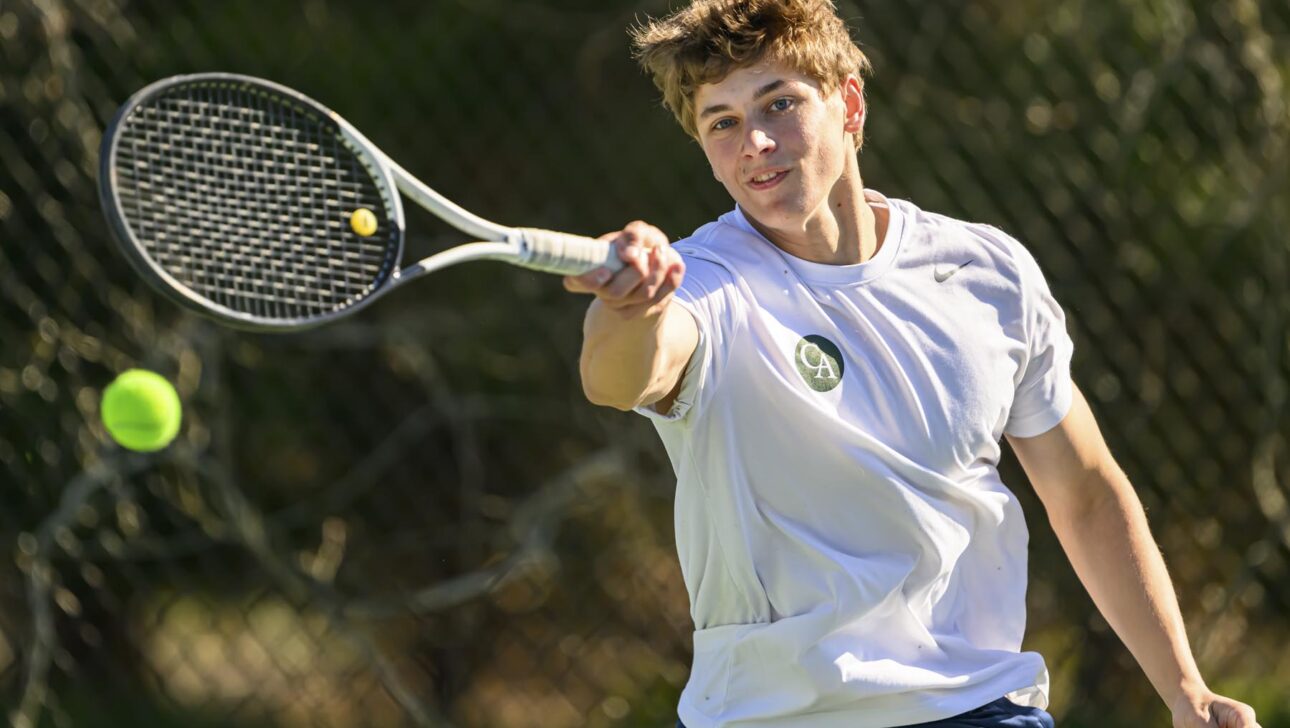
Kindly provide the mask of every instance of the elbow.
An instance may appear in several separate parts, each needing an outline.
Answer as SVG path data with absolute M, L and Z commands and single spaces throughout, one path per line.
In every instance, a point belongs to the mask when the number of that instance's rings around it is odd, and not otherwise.
M 632 392 L 630 387 L 624 387 L 622 381 L 607 380 L 595 377 L 593 372 L 588 371 L 584 366 L 582 374 L 582 386 L 584 395 L 588 401 L 595 405 L 609 407 L 623 411 L 629 411 L 642 404 L 642 397 L 640 393 Z
M 667 390 L 660 390 L 660 386 L 655 381 L 643 386 L 624 386 L 622 382 L 614 382 L 608 386 L 597 386 L 584 377 L 583 384 L 584 394 L 590 403 L 610 407 L 626 412 L 645 406 L 654 404 L 662 399 Z
M 609 407 L 625 412 L 634 409 L 639 403 L 634 400 L 624 397 L 619 393 L 590 386 L 584 381 L 583 391 L 588 401 L 595 405 Z
M 603 367 L 598 368 L 592 365 L 591 358 L 584 355 L 580 365 L 581 382 L 584 395 L 590 403 L 600 406 L 610 407 L 623 411 L 629 411 L 640 405 L 642 400 L 642 393 L 630 391 L 634 388 L 625 385 L 621 378 L 605 376 Z

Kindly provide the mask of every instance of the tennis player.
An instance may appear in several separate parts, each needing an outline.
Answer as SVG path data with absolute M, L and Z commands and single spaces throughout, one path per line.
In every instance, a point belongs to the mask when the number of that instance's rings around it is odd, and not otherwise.
M 1169 576 L 1133 488 L 1113 459 L 1070 373 L 1072 346 L 1060 308 L 1027 248 L 997 228 L 950 219 L 864 187 L 857 159 L 867 110 L 862 87 L 869 64 L 828 0 L 701 0 L 633 31 L 636 53 L 684 130 L 696 139 L 736 207 L 673 246 L 658 229 L 638 221 L 609 236 L 627 265 L 614 276 L 604 269 L 564 281 L 568 290 L 595 294 L 586 317 L 580 375 L 591 402 L 642 413 L 653 421 L 676 471 L 676 541 L 695 626 L 693 667 L 677 711 L 685 727 L 790 726 L 797 728 L 874 728 L 909 725 L 1050 727 L 1047 668 L 1041 655 L 1023 651 L 1028 533 L 1017 498 L 999 479 L 1000 441 L 1006 436 L 1035 488 L 1064 549 L 1102 614 L 1131 651 L 1180 727 L 1256 727 L 1251 707 L 1209 691 L 1194 661 Z

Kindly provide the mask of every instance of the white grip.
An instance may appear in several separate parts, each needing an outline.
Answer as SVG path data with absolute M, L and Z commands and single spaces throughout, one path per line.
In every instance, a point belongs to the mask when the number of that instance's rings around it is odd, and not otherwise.
M 578 275 L 600 267 L 606 267 L 612 270 L 619 270 L 624 264 L 609 243 L 601 240 L 536 228 L 516 228 L 521 254 L 516 264 L 532 269 L 564 275 Z

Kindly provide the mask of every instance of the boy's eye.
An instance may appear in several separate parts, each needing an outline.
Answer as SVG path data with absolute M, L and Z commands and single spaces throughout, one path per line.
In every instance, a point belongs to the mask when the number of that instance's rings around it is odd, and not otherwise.
M 793 100 L 789 98 L 785 97 L 774 100 L 771 105 L 771 109 L 777 111 L 785 111 L 793 106 Z
M 715 131 L 718 131 L 730 128 L 734 123 L 733 119 L 723 118 L 714 123 L 711 128 Z

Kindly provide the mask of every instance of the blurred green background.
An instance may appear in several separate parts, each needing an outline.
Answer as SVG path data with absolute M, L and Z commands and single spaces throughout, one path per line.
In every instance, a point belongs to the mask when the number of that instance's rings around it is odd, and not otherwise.
M 671 726 L 689 663 L 691 621 L 672 542 L 671 470 L 651 428 L 642 418 L 593 407 L 582 399 L 575 369 L 585 300 L 565 293 L 556 279 L 507 266 L 475 263 L 426 279 L 332 328 L 275 337 L 223 330 L 167 304 L 143 285 L 113 248 L 96 204 L 97 143 L 115 108 L 136 88 L 166 75 L 214 69 L 259 75 L 299 89 L 340 112 L 406 168 L 466 207 L 496 221 L 598 234 L 642 217 L 679 239 L 732 204 L 629 57 L 625 27 L 680 0 L 436 0 L 432 2 L 0 0 L 0 548 L 0 704 L 16 726 Z M 838 4 L 875 65 L 862 170 L 868 185 L 931 210 L 1000 226 L 1032 249 L 1066 311 L 1076 344 L 1075 375 L 1140 494 L 1176 582 L 1195 652 L 1212 687 L 1255 705 L 1264 726 L 1290 726 L 1290 517 L 1289 276 L 1290 4 L 1268 0 L 1069 0 L 1061 2 L 871 0 Z M 1010 458 L 1004 476 L 1025 504 L 1032 532 L 1029 648 L 1044 653 L 1053 675 L 1051 711 L 1063 727 L 1169 725 L 1164 706 L 1074 577 L 1023 475 Z M 187 407 L 181 441 L 160 456 L 130 456 L 110 444 L 97 420 L 98 395 L 118 371 L 147 366 L 175 381 Z M 409 257 L 462 240 L 428 215 L 410 213 Z

